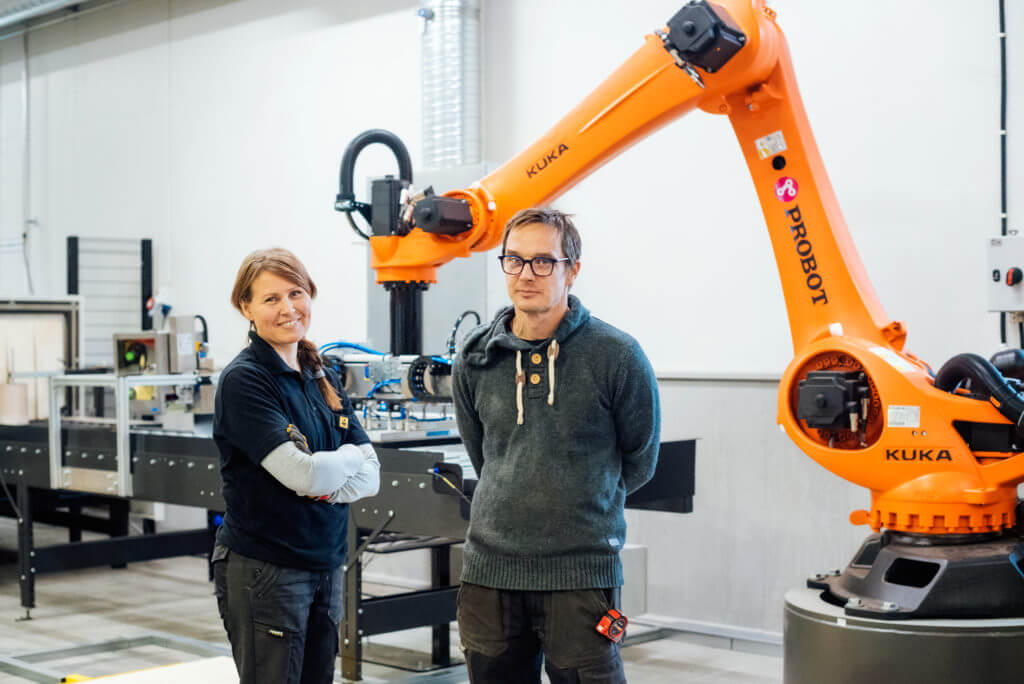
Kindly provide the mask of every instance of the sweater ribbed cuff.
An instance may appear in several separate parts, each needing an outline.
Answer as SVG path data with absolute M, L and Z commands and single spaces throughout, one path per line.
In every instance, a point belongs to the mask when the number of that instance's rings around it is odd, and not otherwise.
M 497 589 L 524 591 L 554 591 L 618 587 L 623 585 L 621 561 L 618 554 L 582 555 L 564 557 L 537 557 L 519 556 L 513 557 L 477 552 L 468 543 L 464 548 L 463 558 L 462 581 Z

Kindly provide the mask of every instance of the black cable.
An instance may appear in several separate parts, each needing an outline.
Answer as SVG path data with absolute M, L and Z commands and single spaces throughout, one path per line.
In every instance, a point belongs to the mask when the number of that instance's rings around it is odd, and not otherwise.
M 446 344 L 449 355 L 455 355 L 456 335 L 461 324 L 467 315 L 473 315 L 476 319 L 477 326 L 482 322 L 480 315 L 475 310 L 466 310 L 457 318 Z
M 346 216 L 354 232 L 364 239 L 369 241 L 369 235 L 363 232 L 356 224 L 352 216 L 352 212 L 346 212 Z
M 193 317 L 199 320 L 202 324 L 202 340 L 204 343 L 208 343 L 208 327 L 207 322 L 204 316 L 197 314 Z
M 1005 0 L 999 0 L 999 29 L 1001 77 L 1000 128 L 1001 165 L 1001 235 L 1007 235 L 1008 229 L 1007 196 L 1007 98 L 1006 28 L 1005 23 Z M 1006 323 L 1006 312 L 1000 312 L 1000 335 L 1002 344 L 1006 344 L 1007 340 Z
M 1024 322 L 1018 322 L 1018 326 L 1019 342 L 1021 348 L 1024 349 Z
M 15 503 L 15 500 L 11 493 L 0 469 L 0 486 L 2 486 L 4 492 L 8 499 L 12 508 L 17 516 L 18 516 L 19 524 L 24 518 L 19 508 Z
M 993 403 L 1002 416 L 1013 422 L 1019 436 L 1024 436 L 1024 399 L 1006 379 L 993 363 L 975 354 L 959 354 L 946 362 L 936 374 L 934 381 L 936 389 L 953 393 L 965 381 L 970 381 L 970 392 L 975 393 L 982 391 L 995 399 Z
M 348 145 L 344 151 L 339 170 L 339 192 L 336 198 L 335 206 L 337 210 L 346 212 L 350 225 L 356 233 L 368 241 L 370 236 L 358 228 L 350 213 L 355 210 L 354 175 L 355 164 L 359 155 L 366 146 L 377 143 L 386 145 L 394 155 L 399 167 L 399 178 L 408 184 L 412 183 L 412 165 L 408 149 L 397 135 L 384 129 L 370 129 L 356 136 Z
M 472 500 L 457 486 L 446 477 L 440 473 L 436 467 L 426 472 L 439 479 L 452 489 L 466 502 L 472 506 Z

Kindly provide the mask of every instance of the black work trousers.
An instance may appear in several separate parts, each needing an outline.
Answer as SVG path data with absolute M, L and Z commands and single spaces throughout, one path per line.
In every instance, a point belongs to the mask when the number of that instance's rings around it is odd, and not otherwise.
M 626 682 L 619 646 L 597 632 L 595 627 L 609 608 L 618 607 L 618 588 L 565 591 L 505 591 L 463 582 L 458 593 L 458 621 L 460 638 L 472 684 L 528 684 L 540 682 L 542 663 L 552 684 L 621 684 Z
M 339 639 L 338 625 L 342 615 L 342 567 L 324 571 L 312 571 L 284 567 L 242 556 L 218 544 L 214 551 L 214 580 L 219 612 L 228 635 L 241 684 L 329 684 L 333 679 Z

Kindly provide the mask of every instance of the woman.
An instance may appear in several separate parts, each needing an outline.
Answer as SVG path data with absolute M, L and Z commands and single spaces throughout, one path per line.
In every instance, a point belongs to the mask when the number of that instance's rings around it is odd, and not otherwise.
M 232 304 L 250 321 L 249 344 L 222 372 L 215 399 L 214 438 L 221 455 L 221 470 L 226 511 L 213 554 L 216 596 L 242 683 L 305 684 L 332 682 L 342 607 L 342 565 L 346 556 L 348 503 L 378 493 L 380 463 L 333 371 L 324 366 L 315 345 L 305 338 L 316 288 L 304 266 L 292 253 L 279 248 L 251 253 L 240 266 L 231 296 Z

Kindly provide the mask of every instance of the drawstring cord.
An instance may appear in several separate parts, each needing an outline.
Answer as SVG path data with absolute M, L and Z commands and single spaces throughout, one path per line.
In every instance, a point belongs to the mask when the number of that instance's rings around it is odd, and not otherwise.
M 554 402 L 555 384 L 555 361 L 559 353 L 559 347 L 557 339 L 552 339 L 548 347 L 547 352 L 549 367 L 549 391 L 547 403 L 552 406 Z
M 524 421 L 523 390 L 525 383 L 525 374 L 522 367 L 522 360 L 521 351 L 517 350 L 516 355 L 516 394 L 517 416 L 517 425 L 522 425 Z

